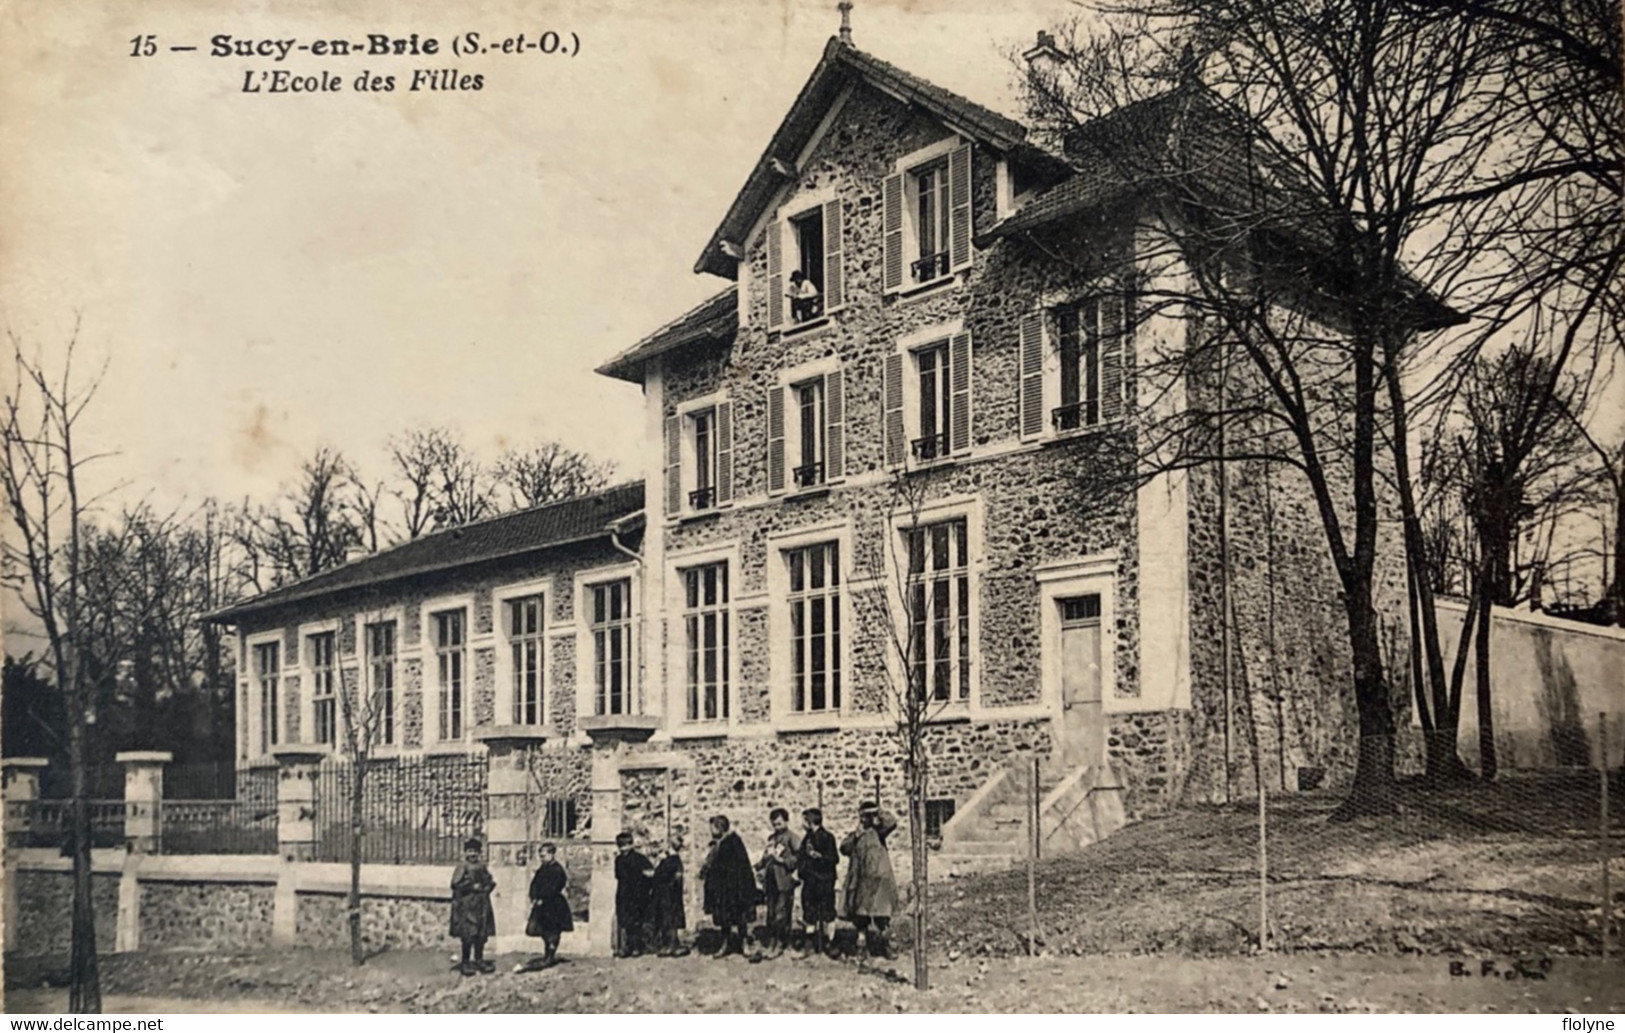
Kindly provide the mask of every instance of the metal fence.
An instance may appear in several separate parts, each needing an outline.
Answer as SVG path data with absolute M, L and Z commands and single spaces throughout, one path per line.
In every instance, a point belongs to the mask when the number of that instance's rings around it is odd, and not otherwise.
M 167 854 L 275 854 L 278 848 L 277 808 L 247 800 L 166 800 L 162 802 L 160 852 Z
M 381 758 L 366 761 L 360 792 L 363 862 L 388 864 L 451 863 L 462 857 L 462 843 L 471 836 L 482 836 L 486 823 L 487 760 L 483 754 Z M 316 858 L 322 861 L 348 861 L 352 853 L 352 816 L 356 790 L 356 766 L 346 759 L 332 758 L 320 766 L 316 791 Z

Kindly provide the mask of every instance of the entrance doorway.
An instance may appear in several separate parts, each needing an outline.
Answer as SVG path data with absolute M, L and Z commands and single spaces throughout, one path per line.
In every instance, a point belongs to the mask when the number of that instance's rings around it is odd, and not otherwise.
M 1105 736 L 1102 699 L 1103 639 L 1101 594 L 1092 593 L 1055 599 L 1060 622 L 1061 699 L 1062 713 L 1062 755 L 1069 766 L 1101 764 L 1104 756 Z

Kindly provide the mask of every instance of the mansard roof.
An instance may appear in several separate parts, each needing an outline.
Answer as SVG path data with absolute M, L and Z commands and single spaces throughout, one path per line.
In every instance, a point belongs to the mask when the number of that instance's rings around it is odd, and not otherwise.
M 732 279 L 736 276 L 736 263 L 750 229 L 782 185 L 796 174 L 795 163 L 841 92 L 854 82 L 864 81 L 923 109 L 969 137 L 1000 150 L 1024 148 L 1027 131 L 1024 125 L 851 46 L 836 37 L 829 40 L 822 56 L 696 263 L 695 272 L 709 272 Z
M 413 577 L 609 537 L 612 529 L 625 530 L 641 512 L 644 500 L 643 482 L 639 481 L 616 486 L 595 494 L 537 506 L 426 535 L 311 576 L 212 613 L 206 619 L 219 623 L 234 623 L 244 617 L 338 593 L 382 585 Z
M 725 341 L 731 339 L 737 327 L 737 287 L 730 286 L 654 332 L 596 369 L 596 373 L 642 384 L 645 364 L 648 360 L 685 346 L 703 341 Z

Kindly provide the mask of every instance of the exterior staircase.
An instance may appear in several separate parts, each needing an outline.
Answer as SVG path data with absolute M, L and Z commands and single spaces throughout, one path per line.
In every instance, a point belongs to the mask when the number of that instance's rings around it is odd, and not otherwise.
M 1019 759 L 996 772 L 942 828 L 942 847 L 931 859 L 931 875 L 937 879 L 1015 867 L 1025 862 L 1028 853 L 1033 771 L 1031 760 Z M 1108 836 L 1127 823 L 1121 783 L 1108 762 L 1069 768 L 1041 764 L 1038 772 L 1039 856 L 1045 857 L 1072 852 Z

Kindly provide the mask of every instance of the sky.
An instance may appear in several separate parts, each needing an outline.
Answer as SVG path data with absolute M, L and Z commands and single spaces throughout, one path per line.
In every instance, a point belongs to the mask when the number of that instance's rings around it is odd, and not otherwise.
M 99 485 L 173 507 L 205 498 L 268 498 L 318 445 L 334 445 L 380 475 L 387 435 L 426 424 L 450 425 L 487 456 L 508 445 L 552 437 L 637 473 L 640 391 L 592 368 L 727 284 L 692 272 L 694 261 L 840 22 L 834 1 L 765 3 L 487 0 L 456 5 L 365 0 L 336 13 L 309 2 L 58 3 L 12 0 L 0 26 L 0 322 L 48 360 L 59 354 L 78 319 L 84 355 L 108 363 L 105 384 L 83 423 L 85 441 L 119 453 L 93 471 Z M 1009 54 L 1066 13 L 1064 2 L 959 0 L 859 1 L 851 15 L 857 46 L 1002 111 L 1016 113 Z M 440 40 L 437 56 L 214 57 L 212 40 L 349 39 L 413 34 Z M 447 54 L 451 38 L 478 31 L 485 43 L 552 30 L 580 39 L 578 54 Z M 244 92 L 245 76 L 278 71 L 341 78 L 339 93 Z M 481 90 L 407 91 L 417 68 L 483 76 Z M 362 71 L 398 78 L 394 93 L 355 92 Z M 157 54 L 131 56 L 149 34 Z

